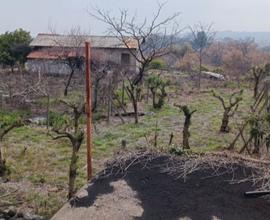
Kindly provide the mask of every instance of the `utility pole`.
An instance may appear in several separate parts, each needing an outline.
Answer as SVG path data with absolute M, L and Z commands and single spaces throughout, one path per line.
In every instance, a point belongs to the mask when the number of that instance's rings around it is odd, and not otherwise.
M 90 63 L 90 44 L 89 42 L 85 42 L 85 60 L 86 80 L 86 106 L 87 124 L 87 142 L 86 140 L 87 148 L 87 178 L 89 181 L 92 177 L 92 84 L 91 80 Z

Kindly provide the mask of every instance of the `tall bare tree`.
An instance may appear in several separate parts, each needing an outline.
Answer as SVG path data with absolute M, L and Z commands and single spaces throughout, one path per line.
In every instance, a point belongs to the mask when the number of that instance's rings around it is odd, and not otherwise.
M 264 56 L 257 51 L 257 46 L 253 39 L 247 38 L 246 39 L 234 40 L 228 41 L 226 47 L 227 47 L 227 51 L 225 54 L 224 59 L 224 63 L 226 68 L 232 75 L 237 81 L 238 87 L 240 87 L 240 82 L 241 76 L 248 73 L 248 72 L 252 67 L 252 66 L 264 64 Z M 255 57 L 256 52 L 258 54 Z M 256 60 L 255 58 L 257 56 Z
M 161 19 L 162 9 L 164 8 L 164 4 L 158 4 L 157 10 L 150 22 L 146 17 L 141 23 L 136 19 L 136 15 L 130 17 L 127 10 L 120 10 L 120 14 L 119 18 L 113 17 L 109 12 L 99 9 L 94 9 L 94 13 L 90 12 L 90 15 L 110 26 L 108 30 L 110 34 L 118 38 L 125 46 L 129 51 L 129 52 L 136 60 L 138 64 L 138 72 L 129 75 L 129 77 L 126 90 L 132 102 L 135 116 L 135 123 L 138 123 L 138 101 L 137 97 L 139 96 L 140 86 L 148 66 L 153 59 L 157 58 L 169 53 L 169 52 L 173 45 L 175 37 L 180 31 L 176 24 L 176 20 L 180 13 L 174 13 L 164 19 Z M 138 48 L 136 52 L 129 46 L 132 42 L 136 43 Z
M 191 43 L 193 48 L 196 52 L 198 56 L 199 62 L 199 66 L 198 85 L 198 89 L 202 88 L 201 87 L 201 80 L 202 66 L 203 56 L 205 55 L 205 51 L 212 43 L 214 39 L 215 34 L 212 30 L 212 25 L 210 25 L 204 26 L 204 25 L 200 23 L 190 28 L 192 38 Z
M 217 67 L 221 67 L 223 63 L 223 58 L 225 51 L 225 43 L 218 41 L 216 42 L 214 42 L 207 50 L 207 56 L 211 63 L 212 64 Z

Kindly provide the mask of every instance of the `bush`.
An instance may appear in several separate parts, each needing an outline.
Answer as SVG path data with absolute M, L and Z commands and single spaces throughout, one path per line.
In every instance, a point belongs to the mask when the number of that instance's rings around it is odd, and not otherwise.
M 22 115 L 18 113 L 8 112 L 6 112 L 0 111 L 0 129 L 11 124 L 13 124 L 18 121 L 22 120 Z
M 169 153 L 177 156 L 181 156 L 185 154 L 185 152 L 182 148 L 178 147 L 172 147 L 171 149 L 170 147 Z
M 115 92 L 116 98 L 121 101 L 122 101 L 122 94 L 123 96 L 122 91 L 123 93 L 122 88 L 121 86 L 121 88 L 117 88 Z M 122 104 L 125 106 L 126 106 L 129 100 L 128 94 L 127 93 L 125 89 L 124 91 L 124 103 L 121 103 Z M 120 103 L 116 102 L 115 103 L 116 108 L 120 108 L 120 106 L 121 108 Z
M 213 70 L 212 72 L 220 74 L 224 73 L 224 70 L 222 68 L 218 67 L 214 69 Z
M 151 61 L 150 66 L 149 64 L 150 69 L 164 69 L 166 66 L 165 62 L 163 60 L 159 59 L 154 59 L 156 60 Z
M 50 111 L 49 114 L 49 125 L 55 127 L 60 127 L 64 125 L 65 123 L 66 125 L 67 119 L 66 115 L 65 115 L 55 112 Z
M 209 68 L 203 65 L 201 67 L 201 71 L 209 72 L 210 71 Z
M 7 134 L 13 129 L 18 127 L 23 126 L 23 122 L 22 117 L 20 114 L 11 112 L 6 112 L 0 111 L 0 141 L 2 142 L 5 135 Z M 6 172 L 8 171 L 5 160 L 4 160 L 1 147 L 1 142 L 0 144 L 0 176 L 3 176 L 8 173 Z
M 149 87 L 150 90 L 152 94 L 153 104 L 153 108 L 156 109 L 160 109 L 164 104 L 165 99 L 167 95 L 165 88 L 170 84 L 169 80 L 162 79 L 160 76 L 154 74 L 150 74 L 152 75 L 149 75 L 147 80 Z

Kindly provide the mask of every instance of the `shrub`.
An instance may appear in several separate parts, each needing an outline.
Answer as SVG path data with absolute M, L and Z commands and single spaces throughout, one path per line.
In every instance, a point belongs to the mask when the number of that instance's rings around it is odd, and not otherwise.
M 156 59 L 152 61 L 149 66 L 151 70 L 152 69 L 164 69 L 166 66 L 165 62 L 163 60 L 159 59 Z
M 224 70 L 222 68 L 218 67 L 214 69 L 213 68 L 212 72 L 220 74 L 224 73 Z
M 117 88 L 115 91 L 115 95 L 118 100 L 121 101 L 121 102 L 122 103 L 116 102 L 115 101 L 115 106 L 118 108 L 122 107 L 119 105 L 121 104 L 125 106 L 126 106 L 129 100 L 129 98 L 127 93 L 124 89 L 124 94 L 122 88 L 121 86 L 121 88 Z M 122 102 L 123 101 L 123 104 Z
M 66 115 L 55 112 L 50 111 L 49 114 L 49 125 L 53 127 L 60 127 L 64 125 L 64 123 L 65 125 L 68 119 Z
M 210 71 L 209 68 L 203 65 L 201 66 L 201 70 L 206 72 Z
M 6 112 L 0 111 L 0 129 L 3 128 L 8 125 L 12 124 L 16 122 L 22 118 L 21 114 L 17 113 L 10 112 Z
M 183 148 L 177 147 L 172 147 L 171 149 L 170 147 L 169 153 L 174 155 L 181 156 L 185 154 L 185 150 L 184 152 Z
M 159 109 L 164 105 L 164 101 L 167 95 L 165 88 L 169 85 L 169 81 L 161 78 L 161 77 L 155 74 L 150 74 L 152 75 L 149 75 L 147 80 L 149 87 L 150 90 L 152 94 L 153 104 L 153 108 L 158 109 Z

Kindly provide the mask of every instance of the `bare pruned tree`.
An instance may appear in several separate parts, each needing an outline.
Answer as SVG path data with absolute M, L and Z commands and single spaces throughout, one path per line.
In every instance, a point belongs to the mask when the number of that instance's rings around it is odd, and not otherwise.
M 234 116 L 234 115 L 238 108 L 239 104 L 239 102 L 241 102 L 243 98 L 242 99 L 243 90 L 239 91 L 238 91 L 231 94 L 229 98 L 227 105 L 225 99 L 225 98 L 217 94 L 213 91 L 212 92 L 213 97 L 217 98 L 221 103 L 224 110 L 223 115 L 222 122 L 220 128 L 220 132 L 224 133 L 229 132 L 229 119 Z
M 108 80 L 108 76 L 110 72 L 114 72 L 114 78 L 117 78 L 117 75 L 116 70 L 120 67 L 116 64 L 108 60 L 102 56 L 95 56 L 91 58 L 91 68 L 93 75 L 93 104 L 92 111 L 96 111 L 99 105 L 100 97 L 102 95 L 107 97 L 108 99 L 107 95 L 104 94 L 107 89 L 109 81 Z
M 113 17 L 109 12 L 99 9 L 94 9 L 94 13 L 89 12 L 90 15 L 103 22 L 109 26 L 109 34 L 118 38 L 120 42 L 122 42 L 136 60 L 138 65 L 138 72 L 131 74 L 132 78 L 129 77 L 128 84 L 128 88 L 126 89 L 133 104 L 135 119 L 135 123 L 138 123 L 138 111 L 137 100 L 139 88 L 144 76 L 146 70 L 152 60 L 158 57 L 164 56 L 164 55 L 169 53 L 173 45 L 176 36 L 180 31 L 175 21 L 180 14 L 179 12 L 173 14 L 161 20 L 161 15 L 165 4 L 158 4 L 158 8 L 152 19 L 149 21 L 146 17 L 141 23 L 136 19 L 136 15 L 130 17 L 127 10 L 120 10 L 120 14 L 119 18 Z M 131 48 L 131 44 L 133 44 L 135 43 L 138 49 L 135 51 Z
M 252 72 L 254 80 L 254 87 L 253 92 L 254 90 L 253 94 L 253 97 L 256 99 L 257 96 L 259 91 L 259 85 L 261 80 L 265 73 L 263 68 L 257 67 L 258 66 L 252 68 Z
M 72 110 L 72 115 L 68 117 L 68 119 L 63 118 L 62 121 L 60 120 L 56 122 L 55 123 L 52 130 L 55 135 L 56 136 L 52 136 L 54 140 L 65 138 L 69 140 L 71 144 L 72 148 L 72 151 L 69 172 L 69 187 L 68 196 L 69 200 L 74 194 L 75 190 L 75 182 L 77 174 L 77 169 L 78 153 L 82 144 L 84 137 L 84 131 L 81 127 L 79 122 L 81 118 L 85 111 L 85 104 L 83 103 L 79 103 L 81 104 L 69 102 L 62 100 L 59 101 L 66 106 L 68 108 Z
M 5 136 L 14 129 L 19 127 L 23 126 L 26 121 L 23 120 L 22 117 L 12 113 L 8 114 L 10 115 L 4 115 L 0 114 L 0 176 L 4 175 L 6 170 L 6 167 L 5 160 L 2 153 L 2 144 Z
M 15 105 L 20 108 L 26 104 L 30 106 L 36 103 L 34 100 L 39 97 L 45 97 L 47 101 L 46 104 L 46 112 L 48 117 L 50 98 L 51 95 L 49 89 L 49 81 L 47 77 L 45 77 L 45 73 L 43 72 L 44 68 L 40 68 L 36 71 L 39 73 L 31 74 L 32 73 L 26 74 L 22 74 L 15 76 L 17 78 L 9 77 L 2 82 L 0 82 L 0 92 L 3 91 L 5 95 L 4 99 L 9 98 L 9 105 Z M 2 105 L 3 109 L 9 107 Z M 6 105 L 6 100 L 4 100 L 4 101 Z
M 44 76 L 45 74 L 39 71 L 38 76 L 37 82 L 32 86 L 29 86 L 29 94 L 34 94 L 37 96 L 45 97 L 46 99 L 46 122 L 47 130 L 49 133 L 49 124 L 50 120 L 49 116 L 50 110 L 50 99 L 51 95 L 49 91 L 48 81 Z
M 190 133 L 189 128 L 191 124 L 191 120 L 192 116 L 197 110 L 191 110 L 189 109 L 191 108 L 186 105 L 179 105 L 175 104 L 175 106 L 179 108 L 180 111 L 183 111 L 185 117 L 183 131 L 183 149 L 190 149 L 189 141 Z
M 73 77 L 76 72 L 80 73 L 83 71 L 84 63 L 84 43 L 86 39 L 85 37 L 86 35 L 82 33 L 80 27 L 74 27 L 65 35 L 60 35 L 56 34 L 53 30 L 51 31 L 54 35 L 54 39 L 53 40 L 55 44 L 56 47 L 50 49 L 53 51 L 57 54 L 59 62 L 65 64 L 69 71 L 67 80 L 65 84 L 64 95 L 67 96 L 69 87 L 70 87 L 71 83 Z
M 199 66 L 198 85 L 199 90 L 201 87 L 201 82 L 202 64 L 202 60 L 205 53 L 206 48 L 207 48 L 213 43 L 215 34 L 212 30 L 212 25 L 204 25 L 200 23 L 190 28 L 192 38 L 191 43 L 193 48 L 196 52 L 199 60 Z

